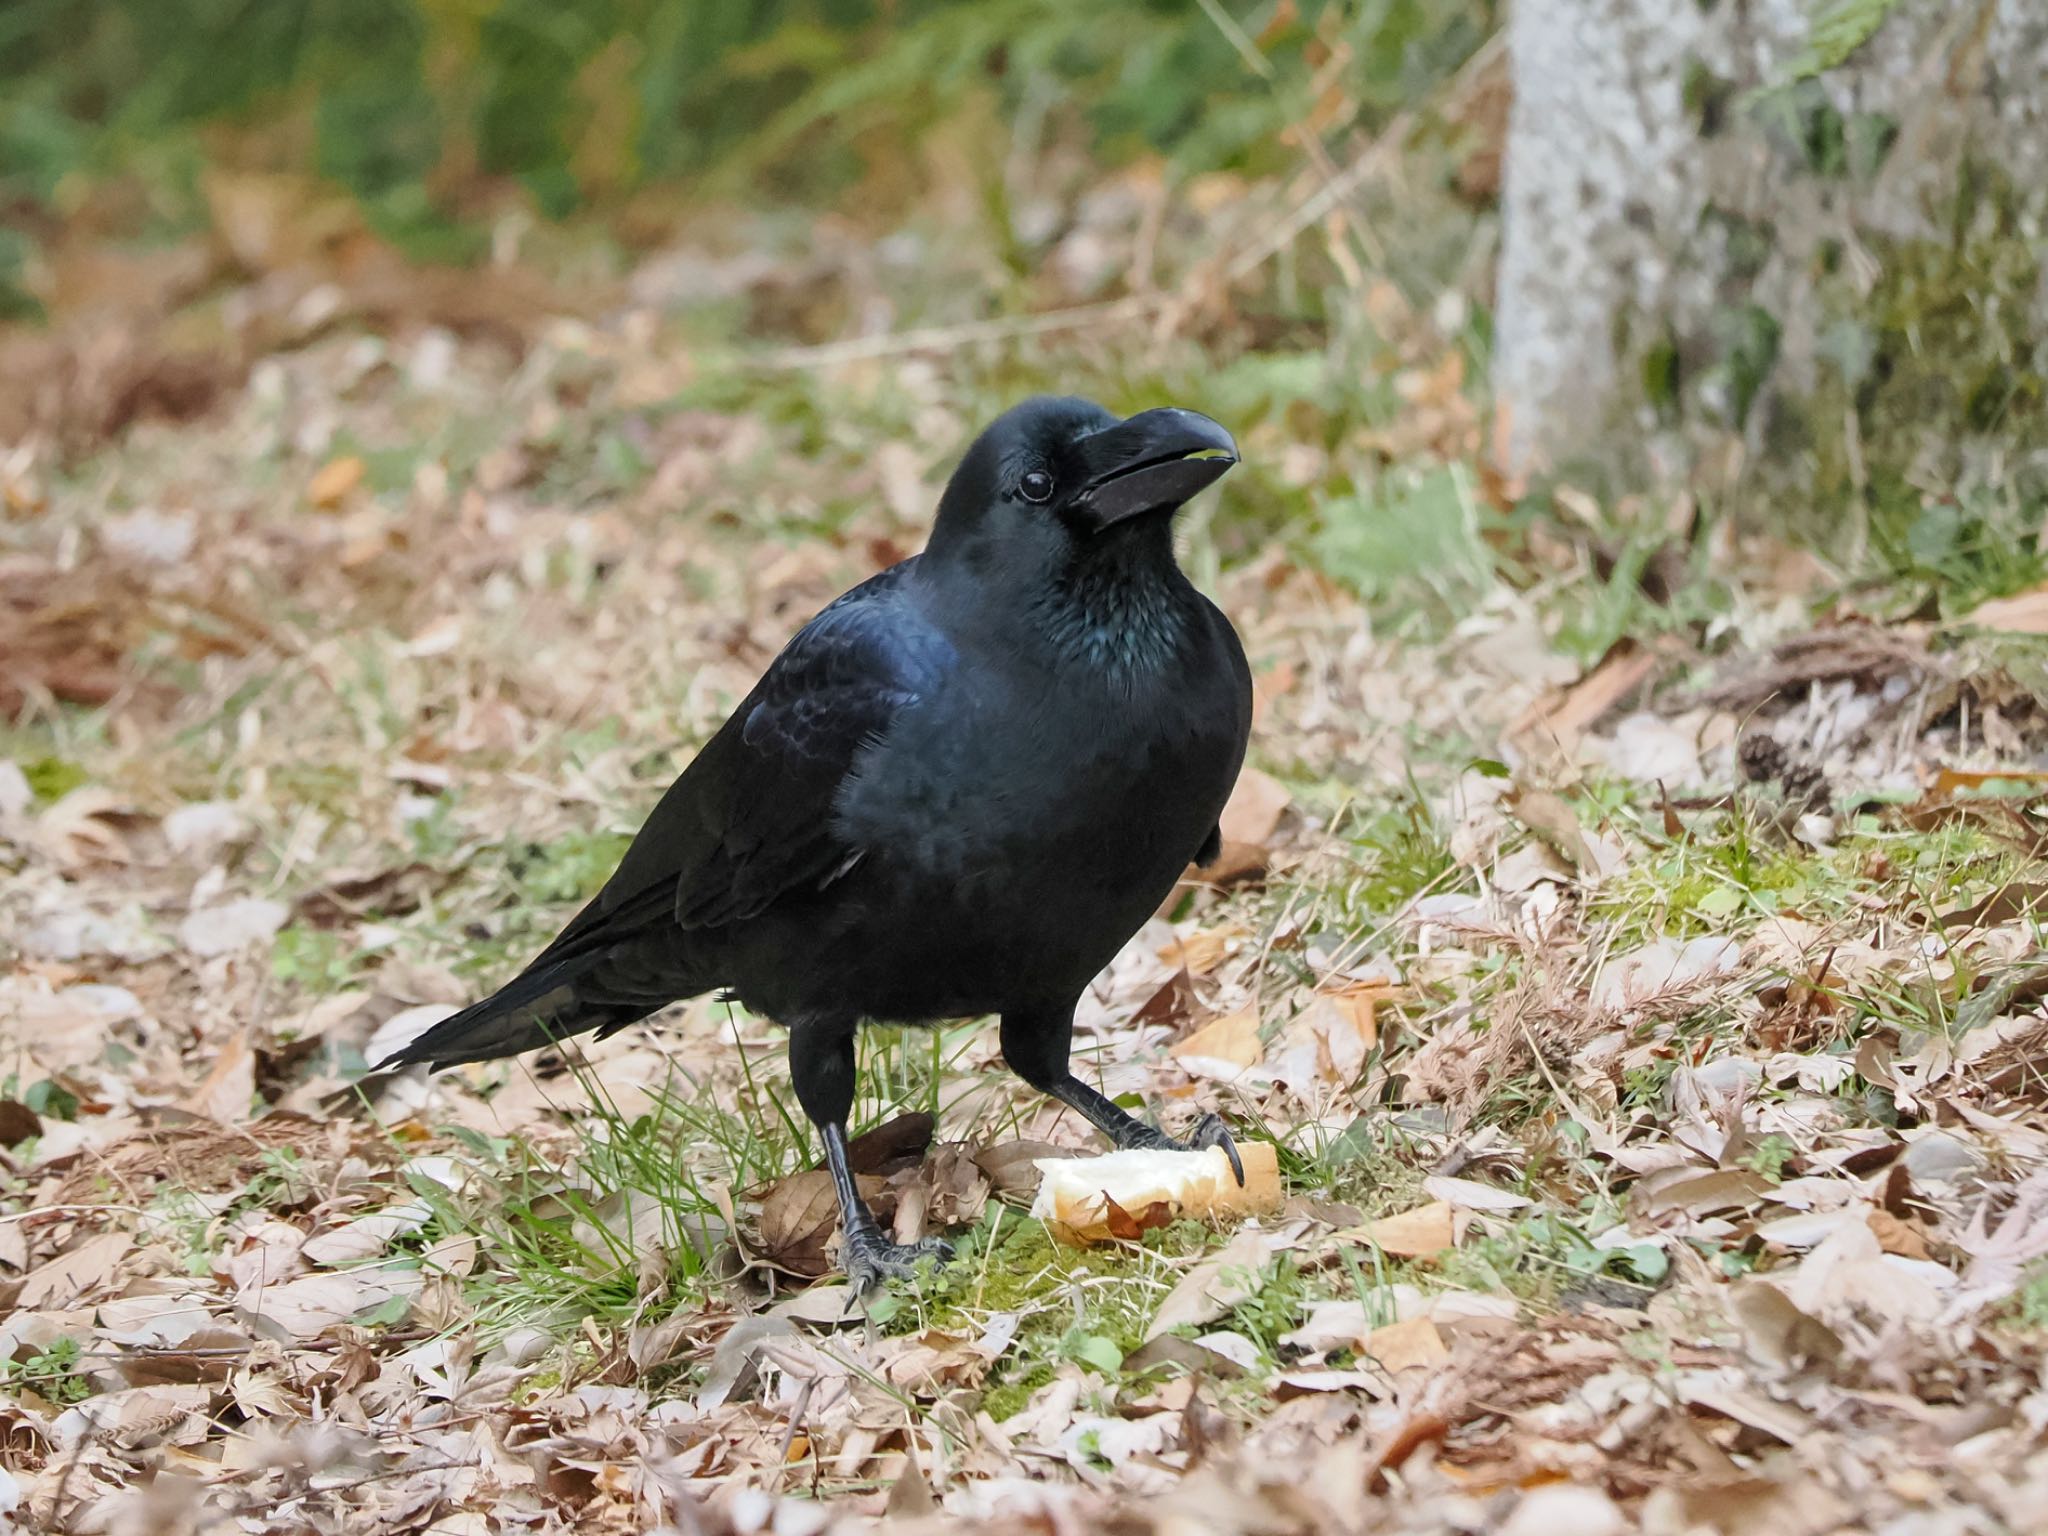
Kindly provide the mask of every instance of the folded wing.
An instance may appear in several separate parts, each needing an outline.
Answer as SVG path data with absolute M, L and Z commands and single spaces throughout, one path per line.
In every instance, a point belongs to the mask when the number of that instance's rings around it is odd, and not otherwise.
M 667 1003 L 720 985 L 718 930 L 755 917 L 787 892 L 821 889 L 857 864 L 866 851 L 848 841 L 834 812 L 838 795 L 864 750 L 940 681 L 953 659 L 950 647 L 907 598 L 914 561 L 906 561 L 846 593 L 798 633 L 731 717 L 664 794 L 605 887 L 520 975 L 495 994 L 427 1031 L 389 1062 L 487 1060 L 590 1029 L 618 1029 Z

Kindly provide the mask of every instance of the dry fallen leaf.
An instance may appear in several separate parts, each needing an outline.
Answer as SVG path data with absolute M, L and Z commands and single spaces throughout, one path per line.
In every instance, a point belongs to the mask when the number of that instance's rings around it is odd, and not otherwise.
M 930 1329 L 917 1337 L 900 1340 L 883 1368 L 884 1378 L 897 1387 L 929 1398 L 954 1388 L 978 1386 L 989 1373 L 991 1361 L 972 1338 Z
M 849 1284 L 821 1284 L 807 1287 L 769 1308 L 765 1315 L 796 1323 L 832 1328 L 861 1321 L 866 1315 L 860 1293 Z
M 1572 868 L 1582 873 L 1597 872 L 1598 866 L 1576 815 L 1567 802 L 1548 791 L 1520 787 L 1503 801 L 1518 821 Z
M 1368 1053 L 1379 1042 L 1378 1010 L 1383 1005 L 1401 1001 L 1403 989 L 1386 983 L 1366 982 L 1317 993 L 1348 1018 L 1357 1037 L 1359 1046 Z
M 1364 1234 L 1370 1241 L 1389 1254 L 1405 1257 L 1430 1257 L 1456 1245 L 1454 1208 L 1444 1200 L 1435 1201 L 1368 1224 Z
M 1191 976 L 1207 976 L 1243 943 L 1249 932 L 1240 924 L 1230 923 L 1177 938 L 1172 944 L 1161 946 L 1158 952 L 1162 960 L 1182 965 Z
M 223 1125 L 233 1125 L 247 1118 L 251 1111 L 255 1093 L 255 1055 L 246 1030 L 239 1030 L 223 1045 L 203 1080 L 183 1102 L 186 1109 L 196 1115 Z
M 1659 1487 L 1645 1501 L 1645 1526 L 1650 1529 L 1712 1532 L 1714 1536 L 1745 1536 L 1749 1533 L 1768 1532 L 1773 1536 L 1819 1536 L 1845 1528 L 1848 1506 L 1812 1473 L 1786 1466 L 1779 1478 L 1734 1475 L 1723 1478 Z
M 244 841 L 253 834 L 254 829 L 249 817 L 236 806 L 218 800 L 179 805 L 164 817 L 161 827 L 166 839 L 174 851 L 197 863 L 213 858 L 224 849 Z
M 362 459 L 353 455 L 337 457 L 324 464 L 307 483 L 307 500 L 318 509 L 330 511 L 337 509 L 363 481 L 366 467 Z
M 1301 1327 L 1284 1336 L 1281 1342 L 1304 1351 L 1325 1353 L 1340 1348 L 1363 1350 L 1369 1338 L 1384 1328 L 1426 1320 L 1437 1333 L 1475 1328 L 1488 1329 L 1513 1322 L 1518 1310 L 1513 1298 L 1453 1289 L 1426 1292 L 1408 1284 L 1399 1282 L 1373 1292 L 1371 1308 L 1357 1296 L 1311 1303 L 1308 1317 Z
M 2014 595 L 1985 601 L 1963 617 L 1962 624 L 2004 632 L 2048 636 L 2048 584 Z
M 1242 770 L 1219 820 L 1223 839 L 1227 842 L 1263 848 L 1269 844 L 1283 814 L 1291 801 L 1291 795 L 1279 782 L 1256 768 L 1247 767 Z
M 1795 1305 L 1779 1287 L 1765 1280 L 1752 1278 L 1737 1283 L 1728 1293 L 1728 1309 L 1743 1333 L 1750 1355 L 1776 1371 L 1790 1375 L 1814 1367 L 1829 1368 L 1843 1351 L 1842 1342 L 1833 1330 Z
M 1360 1353 L 1391 1374 L 1416 1366 L 1431 1366 L 1449 1358 L 1449 1351 L 1435 1325 L 1426 1317 L 1419 1317 L 1374 1328 L 1362 1341 Z
M 1026 1203 L 1035 1196 L 1043 1178 L 1037 1165 L 1041 1160 L 1069 1155 L 1069 1150 L 1049 1142 L 1019 1139 L 995 1144 L 974 1154 L 974 1163 L 988 1179 L 997 1197 L 1015 1203 Z
M 179 937 L 188 951 L 203 958 L 235 953 L 269 941 L 290 917 L 290 909 L 284 904 L 268 898 L 241 898 L 191 912 L 180 925 Z
M 1241 1068 L 1254 1066 L 1261 1060 L 1262 1049 L 1256 1012 L 1247 1009 L 1231 1013 L 1215 1020 L 1181 1039 L 1170 1048 L 1169 1054 L 1176 1058 L 1202 1058 L 1219 1061 Z
M 1925 1262 L 1932 1257 L 1926 1236 L 1919 1226 L 1901 1219 L 1882 1209 L 1871 1209 L 1865 1218 L 1886 1253 Z
M 1358 1080 L 1378 1038 L 1375 1016 L 1375 1000 L 1388 995 L 1388 988 L 1362 987 L 1343 992 L 1315 994 L 1288 1027 L 1283 1040 L 1291 1045 L 1307 1038 L 1313 1045 L 1317 1076 L 1332 1088 L 1346 1088 Z
M 721 1338 L 714 1350 L 706 1376 L 696 1395 L 695 1404 L 700 1413 L 714 1410 L 738 1395 L 744 1395 L 754 1376 L 755 1358 L 761 1351 L 779 1341 L 796 1337 L 797 1331 L 793 1323 L 781 1317 L 759 1315 L 740 1319 Z
M 123 1231 L 108 1231 L 97 1235 L 28 1272 L 14 1298 L 14 1306 L 24 1311 L 68 1306 L 114 1279 L 117 1263 L 135 1247 L 133 1239 Z
M 1939 915 L 1940 925 L 1946 930 L 1996 926 L 2023 918 L 2048 905 L 2048 882 L 2007 882 L 1980 901 Z
M 992 1182 L 969 1147 L 959 1143 L 944 1143 L 937 1146 L 911 1177 L 921 1182 L 929 1225 L 940 1229 L 966 1227 L 978 1222 L 993 1191 Z
M 1631 1529 L 1632 1523 L 1607 1494 L 1597 1488 L 1548 1483 L 1528 1489 L 1498 1530 L 1500 1536 L 1619 1536 Z
M 838 1225 L 838 1206 L 831 1175 L 823 1170 L 807 1170 L 777 1182 L 763 1194 L 756 1238 L 761 1256 L 778 1268 L 812 1279 L 828 1273 L 831 1267 L 826 1248 Z M 879 1188 L 880 1181 L 869 1177 L 862 1192 L 865 1197 Z
M 431 1208 L 422 1201 L 408 1201 L 379 1212 L 362 1216 L 309 1238 L 300 1250 L 302 1258 L 308 1263 L 325 1267 L 357 1263 L 383 1254 L 397 1238 L 418 1232 L 431 1216 Z
M 917 1457 L 913 1454 L 907 1461 L 901 1475 L 890 1488 L 884 1511 L 886 1520 L 892 1522 L 917 1519 L 934 1513 L 939 1507 Z
M 1703 784 L 1705 775 L 1699 756 L 1696 729 L 1688 729 L 1660 715 L 1641 711 L 1618 720 L 1602 750 L 1608 768 L 1615 774 L 1640 784 L 1661 786 L 1665 789 L 1686 789 Z M 1681 835 L 1682 824 L 1675 833 L 1670 825 L 1676 819 L 1665 796 L 1666 835 Z
M 42 1119 L 25 1104 L 12 1098 L 0 1099 L 0 1147 L 13 1147 L 39 1134 L 42 1129 Z
M 1771 1195 L 1775 1183 L 1754 1170 L 1739 1169 L 1705 1171 L 1682 1166 L 1655 1172 L 1638 1181 L 1630 1193 L 1630 1208 L 1650 1220 L 1673 1214 L 1701 1217 L 1728 1210 L 1747 1207 Z
M 935 1128 L 935 1118 L 927 1111 L 902 1112 L 852 1138 L 846 1146 L 848 1167 L 857 1175 L 887 1175 L 918 1164 L 924 1157 L 931 1144 Z
M 1533 737 L 1555 742 L 1569 750 L 1585 731 L 1636 690 L 1655 668 L 1656 656 L 1626 639 L 1611 650 L 1593 670 L 1567 689 L 1532 706 L 1511 728 L 1510 735 L 1516 738 Z
M 239 1320 L 257 1334 L 280 1341 L 311 1339 L 369 1309 L 419 1290 L 422 1278 L 419 1271 L 380 1267 L 307 1275 L 274 1284 L 256 1284 L 238 1293 L 234 1305 Z
M 1533 1203 L 1528 1197 L 1472 1180 L 1432 1174 L 1424 1179 L 1424 1190 L 1434 1198 L 1457 1208 L 1498 1213 L 1526 1208 Z

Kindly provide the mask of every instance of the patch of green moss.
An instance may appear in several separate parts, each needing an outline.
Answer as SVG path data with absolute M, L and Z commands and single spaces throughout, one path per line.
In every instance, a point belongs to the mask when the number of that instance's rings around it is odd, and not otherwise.
M 1042 1363 L 997 1384 L 984 1393 L 981 1406 L 995 1422 L 1000 1422 L 1015 1416 L 1027 1406 L 1033 1393 L 1054 1379 L 1055 1369 L 1050 1363 Z
M 1675 415 L 1680 395 L 1680 350 L 1674 337 L 1666 330 L 1644 353 L 1641 365 L 1642 381 L 1645 396 L 1662 418 L 1669 419 Z
M 64 758 L 46 756 L 23 764 L 23 774 L 38 801 L 48 803 L 61 798 L 88 781 L 87 771 L 80 765 Z
M 523 1404 L 538 1403 L 562 1387 L 565 1379 L 559 1366 L 544 1368 L 522 1378 L 519 1382 L 515 1400 Z
M 1775 366 L 1778 357 L 1781 328 L 1776 318 L 1758 304 L 1747 304 L 1717 315 L 1714 338 L 1726 384 L 1730 411 L 1734 421 L 1742 423 Z
M 916 1292 L 905 1292 L 884 1325 L 891 1334 L 935 1330 L 976 1333 L 993 1313 L 1016 1313 L 1021 1317 L 1015 1337 L 987 1386 L 983 1405 L 998 1419 L 1014 1414 L 1068 1359 L 1100 1371 L 1142 1346 L 1160 1295 L 1158 1258 L 1186 1258 L 1215 1244 L 1219 1235 L 1202 1223 L 1182 1222 L 1146 1233 L 1141 1243 L 1076 1248 L 1060 1243 L 1042 1223 L 992 1204 L 981 1225 L 955 1241 L 955 1259 Z
M 1867 512 L 1873 550 L 1897 574 L 1932 581 L 1962 602 L 2038 579 L 2040 563 L 2030 547 L 2048 491 L 2041 450 L 2048 447 L 2048 357 L 2037 321 L 2043 262 L 2015 187 L 1997 170 L 1971 165 L 1960 178 L 1944 235 L 1936 238 L 1863 242 L 1875 262 L 1876 284 L 1865 294 L 1850 269 L 1866 262 L 1823 273 L 1816 294 L 1831 318 L 1821 325 L 1819 382 L 1809 398 L 1785 402 L 1772 423 L 1773 444 L 1808 471 L 1806 498 L 1827 527 L 1838 527 L 1843 509 L 1859 505 Z
M 1704 216 L 1704 223 L 1720 231 L 1724 247 L 1725 280 L 1733 284 L 1746 285 L 1754 281 L 1766 268 L 1777 242 L 1776 230 L 1769 221 L 1744 217 L 1724 209 L 1710 209 Z
M 1884 114 L 1865 112 L 1841 113 L 1820 81 L 1807 79 L 1755 99 L 1753 113 L 1780 149 L 1818 177 L 1866 182 L 1876 173 L 1897 134 L 1897 122 Z
M 1734 82 L 1716 73 L 1697 57 L 1687 59 L 1682 88 L 1684 108 L 1702 138 L 1715 137 L 1724 130 L 1730 108 L 1737 98 L 1737 87 Z
M 957 1257 L 940 1275 L 918 1326 L 965 1330 L 992 1312 L 1029 1312 L 1073 1290 L 1077 1282 L 1135 1279 L 1151 1253 L 1177 1259 L 1202 1250 L 1217 1240 L 1214 1231 L 1198 1222 L 1181 1222 L 1148 1232 L 1137 1249 L 1118 1243 L 1076 1249 L 1056 1240 L 1042 1222 L 991 1206 L 992 1216 L 957 1247 Z M 1122 1303 L 1148 1294 L 1146 1287 L 1109 1285 L 1083 1287 L 1089 1295 L 1103 1299 L 1099 1317 L 1093 1307 L 1079 1319 L 1127 1348 L 1136 1348 L 1150 1313 Z M 1075 1318 L 1071 1311 L 1063 1313 L 1051 1331 L 1061 1333 Z M 983 1250 L 992 1239 L 995 1249 L 983 1259 Z
M 2048 1262 L 2037 1261 L 2029 1269 L 2005 1308 L 2005 1320 L 2012 1326 L 2034 1331 L 2048 1331 Z

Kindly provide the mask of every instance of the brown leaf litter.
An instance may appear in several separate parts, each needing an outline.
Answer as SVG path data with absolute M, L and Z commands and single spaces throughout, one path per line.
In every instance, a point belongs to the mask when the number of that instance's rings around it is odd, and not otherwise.
M 1098 1247 L 963 1276 L 868 1318 L 831 1282 L 836 1202 L 805 1153 L 735 1171 L 709 1136 L 674 1131 L 679 1102 L 768 1141 L 786 1087 L 775 1030 L 710 1002 L 531 1063 L 365 1083 L 362 1058 L 472 993 L 478 956 L 519 953 L 588 891 L 591 834 L 628 826 L 793 625 L 843 584 L 916 544 L 937 443 L 960 428 L 927 361 L 890 375 L 919 405 L 920 439 L 853 467 L 750 416 L 658 410 L 680 367 L 630 315 L 552 325 L 565 305 L 514 278 L 469 292 L 406 274 L 306 187 L 214 186 L 223 247 L 185 280 L 245 291 L 248 344 L 280 396 L 253 412 L 235 374 L 155 402 L 103 359 L 48 401 L 81 448 L 130 415 L 180 414 L 179 434 L 129 424 L 106 460 L 124 511 L 79 506 L 36 450 L 1 463 L 0 647 L 17 666 L 0 708 L 37 731 L 52 700 L 107 708 L 105 738 L 54 741 L 86 781 L 51 794 L 49 764 L 0 764 L 0 1033 L 9 1049 L 0 1245 L 0 1499 L 29 1529 L 468 1532 L 933 1530 L 1547 1533 L 2029 1529 L 2048 1487 L 2037 1288 L 2048 1244 L 2042 705 L 2015 671 L 1979 663 L 1981 632 L 2032 633 L 2033 593 L 1946 627 L 1841 622 L 1700 658 L 1678 643 L 1624 644 L 1583 670 L 1549 648 L 1542 615 L 1507 591 L 1440 647 L 1380 636 L 1330 582 L 1277 549 L 1232 567 L 1220 594 L 1258 654 L 1261 750 L 1224 821 L 1225 852 L 1116 958 L 1079 1009 L 1077 1069 L 1177 1128 L 1219 1107 L 1286 1185 L 1279 1206 L 1185 1244 L 1170 1200 L 1100 1188 Z M 1099 1152 L 1093 1132 L 1003 1077 L 994 1040 L 947 1033 L 926 1074 L 944 1117 L 889 1116 L 854 1148 L 862 1187 L 900 1239 L 971 1228 L 1034 1197 L 1044 1162 Z M 1393 376 L 1410 417 L 1354 453 L 1463 454 L 1478 434 L 1451 353 L 1417 343 Z M 1738 814 L 1763 866 L 1811 874 L 1713 904 L 1696 874 Z M 688 1224 L 599 1152 L 644 1116 L 665 1168 L 697 1193 Z M 614 428 L 651 466 L 622 488 L 574 459 L 565 422 Z M 773 549 L 735 522 L 868 501 L 844 531 Z M 1365 839 L 1321 781 L 1408 821 L 1414 869 Z M 1413 743 L 1472 741 L 1509 764 L 1441 785 Z M 171 386 L 175 337 L 144 328 L 133 365 Z M 473 466 L 421 446 L 445 429 L 489 439 Z M 519 1289 L 526 1240 L 560 1269 Z M 384 468 L 389 444 L 420 449 L 409 482 Z M 1677 660 L 1712 672 L 1699 692 L 1673 683 Z M 1967 853 L 1930 875 L 1938 833 Z

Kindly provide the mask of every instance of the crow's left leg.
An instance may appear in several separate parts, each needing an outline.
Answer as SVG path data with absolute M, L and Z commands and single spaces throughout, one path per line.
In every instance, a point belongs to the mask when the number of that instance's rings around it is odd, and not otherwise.
M 904 1246 L 888 1239 L 859 1195 L 847 1158 L 847 1122 L 854 1100 L 856 1063 L 854 1018 L 826 1016 L 800 1020 L 791 1026 L 789 1046 L 793 1085 L 802 1109 L 821 1134 L 838 1202 L 842 1228 L 841 1263 L 856 1290 L 865 1292 L 888 1278 L 912 1276 L 918 1261 L 928 1257 L 942 1263 L 951 1255 L 950 1245 L 934 1237 Z

